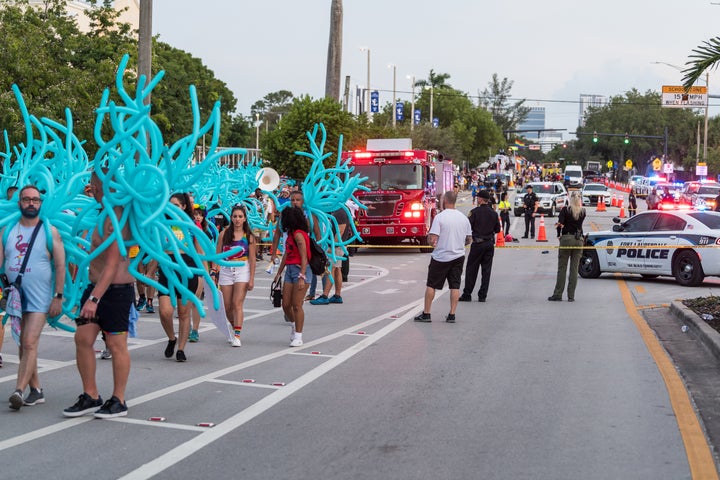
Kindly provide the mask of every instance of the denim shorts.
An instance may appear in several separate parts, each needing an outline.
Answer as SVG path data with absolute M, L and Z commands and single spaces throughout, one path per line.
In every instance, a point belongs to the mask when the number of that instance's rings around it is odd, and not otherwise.
M 286 265 L 285 267 L 284 282 L 294 284 L 299 282 L 299 276 L 301 272 L 300 265 Z M 309 266 L 305 270 L 309 272 Z

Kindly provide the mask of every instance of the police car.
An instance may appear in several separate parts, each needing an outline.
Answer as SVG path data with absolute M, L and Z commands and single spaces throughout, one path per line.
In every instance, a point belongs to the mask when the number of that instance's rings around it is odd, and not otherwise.
M 533 187 L 533 192 L 537 195 L 539 204 L 537 213 L 541 213 L 545 214 L 549 217 L 553 217 L 561 208 L 567 204 L 568 198 L 568 194 L 562 182 L 532 182 L 518 189 L 513 209 L 515 217 L 524 216 L 524 205 L 523 201 L 526 191 L 527 186 Z
M 702 211 L 659 211 L 653 210 L 640 213 L 621 223 L 619 218 L 612 219 L 618 224 L 614 225 L 612 231 L 592 232 L 587 235 L 586 245 L 595 248 L 583 250 L 578 273 L 584 278 L 596 278 L 606 272 L 635 273 L 647 278 L 662 276 L 672 276 L 682 286 L 699 286 L 703 281 L 705 276 L 720 276 L 720 212 Z

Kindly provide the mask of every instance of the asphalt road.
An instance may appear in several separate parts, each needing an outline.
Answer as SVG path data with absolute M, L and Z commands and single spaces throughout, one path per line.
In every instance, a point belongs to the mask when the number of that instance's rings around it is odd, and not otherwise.
M 417 324 L 411 318 L 420 311 L 429 256 L 413 250 L 366 250 L 351 258 L 351 274 L 342 305 L 306 306 L 305 347 L 288 349 L 289 329 L 269 299 L 270 276 L 259 269 L 255 289 L 247 300 L 243 347 L 231 348 L 211 324 L 202 323 L 200 342 L 187 346 L 188 363 L 179 363 L 162 357 L 166 341 L 156 315 L 142 314 L 138 338 L 131 339 L 133 365 L 128 390 L 129 416 L 115 420 L 67 419 L 60 414 L 81 393 L 71 335 L 47 329 L 40 343 L 41 377 L 48 402 L 15 412 L 0 409 L 0 477 L 109 478 L 446 479 L 602 479 L 613 478 L 658 479 L 707 478 L 716 468 L 711 448 L 703 435 L 692 434 L 695 411 L 675 398 L 688 392 L 672 382 L 673 365 L 668 369 L 648 324 L 677 338 L 677 325 L 664 321 L 669 300 L 716 292 L 720 282 L 711 278 L 701 287 L 686 290 L 670 281 L 606 275 L 594 280 L 580 279 L 575 303 L 547 302 L 555 281 L 556 245 L 551 234 L 547 243 L 525 241 L 497 252 L 488 302 L 460 303 L 456 325 L 443 322 L 449 303 L 447 290 L 439 293 L 433 306 L 433 323 Z M 8 333 L 2 350 L 5 366 L 0 371 L 0 391 L 13 392 L 17 351 Z M 108 396 L 111 388 L 110 361 L 98 361 L 101 394 Z M 594 213 L 587 220 L 597 228 L 608 228 L 614 212 Z M 514 220 L 513 234 L 522 234 L 521 219 Z M 468 211 L 467 196 L 461 196 L 460 210 Z M 150 417 L 165 417 L 165 422 L 149 421 Z

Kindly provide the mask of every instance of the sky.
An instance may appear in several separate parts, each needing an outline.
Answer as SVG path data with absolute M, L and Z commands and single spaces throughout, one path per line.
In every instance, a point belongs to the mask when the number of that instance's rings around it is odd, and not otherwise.
M 342 77 L 351 76 L 351 92 L 367 84 L 368 54 L 361 47 L 370 49 L 370 90 L 380 90 L 380 105 L 392 100 L 393 72 L 389 65 L 396 65 L 397 99 L 410 101 L 412 76 L 427 80 L 430 70 L 451 75 L 447 84 L 476 98 L 488 85 L 494 73 L 513 82 L 512 99 L 527 99 L 526 105 L 546 107 L 546 128 L 564 128 L 563 137 L 568 139 L 578 123 L 579 94 L 620 95 L 634 88 L 643 93 L 650 90 L 659 92 L 662 85 L 680 85 L 682 76 L 678 70 L 660 62 L 683 67 L 693 49 L 720 34 L 720 7 L 707 0 L 668 1 L 616 0 L 585 2 L 574 0 L 506 0 L 498 3 L 473 0 L 344 0 Z M 273 91 L 290 90 L 296 97 L 305 94 L 317 99 L 324 96 L 331 0 L 201 0 L 153 0 L 153 32 L 160 40 L 200 58 L 233 92 L 238 100 L 236 112 L 249 115 L 251 105 Z M 709 94 L 720 94 L 720 73 L 711 70 Z M 720 114 L 720 99 L 711 99 L 710 116 Z

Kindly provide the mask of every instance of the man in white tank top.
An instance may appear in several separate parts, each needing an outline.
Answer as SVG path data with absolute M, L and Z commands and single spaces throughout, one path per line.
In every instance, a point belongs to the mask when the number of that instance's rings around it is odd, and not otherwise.
M 10 409 L 18 410 L 24 405 L 35 405 L 46 401 L 39 382 L 37 363 L 39 338 L 48 316 L 54 317 L 61 313 L 65 274 L 65 253 L 62 241 L 57 230 L 51 226 L 52 245 L 48 245 L 45 228 L 41 226 L 30 252 L 26 268 L 22 278 L 22 314 L 19 353 L 20 361 L 15 390 L 9 398 Z M 0 237 L 7 240 L 0 243 L 0 263 L 4 265 L 4 270 L 11 284 L 17 278 L 27 251 L 33 231 L 40 221 L 39 214 L 42 202 L 39 190 L 33 186 L 24 186 L 19 195 L 20 220 L 16 225 L 7 227 L 9 232 L 1 231 Z M 30 390 L 27 396 L 23 398 L 23 391 L 29 386 Z

